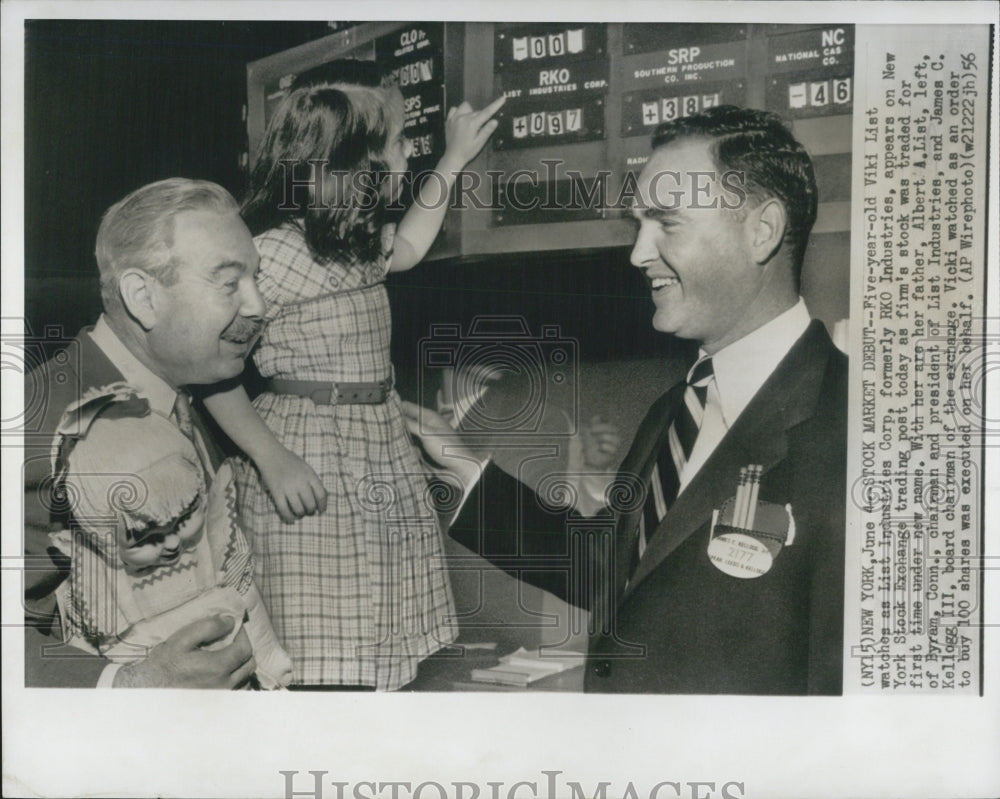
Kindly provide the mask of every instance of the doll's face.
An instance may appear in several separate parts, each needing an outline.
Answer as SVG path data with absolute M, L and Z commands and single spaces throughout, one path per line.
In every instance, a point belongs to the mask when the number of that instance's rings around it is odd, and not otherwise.
M 168 524 L 149 528 L 134 534 L 132 539 L 120 542 L 120 557 L 129 571 L 138 571 L 171 564 L 177 560 L 185 549 L 190 549 L 198 543 L 202 533 L 206 514 L 204 497 L 199 493 L 188 510 Z

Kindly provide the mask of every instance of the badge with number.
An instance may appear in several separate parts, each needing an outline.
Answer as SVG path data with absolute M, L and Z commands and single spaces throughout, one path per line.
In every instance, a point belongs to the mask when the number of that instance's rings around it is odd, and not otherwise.
M 769 571 L 783 546 L 791 545 L 794 535 L 794 523 L 790 506 L 783 506 L 757 499 L 762 468 L 752 465 L 741 469 L 736 495 L 724 503 L 721 509 L 714 511 L 708 548 L 708 555 L 713 564 L 726 575 L 742 579 L 753 579 L 761 576 Z

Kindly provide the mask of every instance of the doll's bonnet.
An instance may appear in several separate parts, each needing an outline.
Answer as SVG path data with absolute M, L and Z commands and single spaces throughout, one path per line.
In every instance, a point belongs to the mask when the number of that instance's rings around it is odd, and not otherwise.
M 77 524 L 85 531 L 108 530 L 108 524 L 123 523 L 128 533 L 140 531 L 151 526 L 169 526 L 189 509 L 199 494 L 205 492 L 205 482 L 200 461 L 191 441 L 168 419 L 154 412 L 140 417 L 97 418 L 90 425 L 85 435 L 75 442 L 66 459 L 65 488 Z

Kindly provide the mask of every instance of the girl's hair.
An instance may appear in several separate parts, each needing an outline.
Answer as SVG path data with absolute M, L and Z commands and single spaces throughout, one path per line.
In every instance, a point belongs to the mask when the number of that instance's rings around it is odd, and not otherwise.
M 291 86 L 292 90 L 323 85 L 345 84 L 375 87 L 389 85 L 391 80 L 387 71 L 374 61 L 344 58 L 329 61 L 296 75 Z
M 337 83 L 302 87 L 291 92 L 272 118 L 250 178 L 250 189 L 241 212 L 254 236 L 292 219 L 301 222 L 312 255 L 322 262 L 336 259 L 348 263 L 374 261 L 381 255 L 381 233 L 389 185 L 387 152 L 392 137 L 403 131 L 402 104 L 398 89 Z

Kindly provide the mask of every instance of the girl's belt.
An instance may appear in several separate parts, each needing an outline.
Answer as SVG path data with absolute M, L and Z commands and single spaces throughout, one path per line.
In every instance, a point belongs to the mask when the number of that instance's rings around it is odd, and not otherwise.
M 272 378 L 267 381 L 265 390 L 277 394 L 294 395 L 310 399 L 318 405 L 363 404 L 382 404 L 386 401 L 393 387 L 393 380 L 391 376 L 381 381 L 362 383 L 336 383 L 324 381 L 313 381 Z

